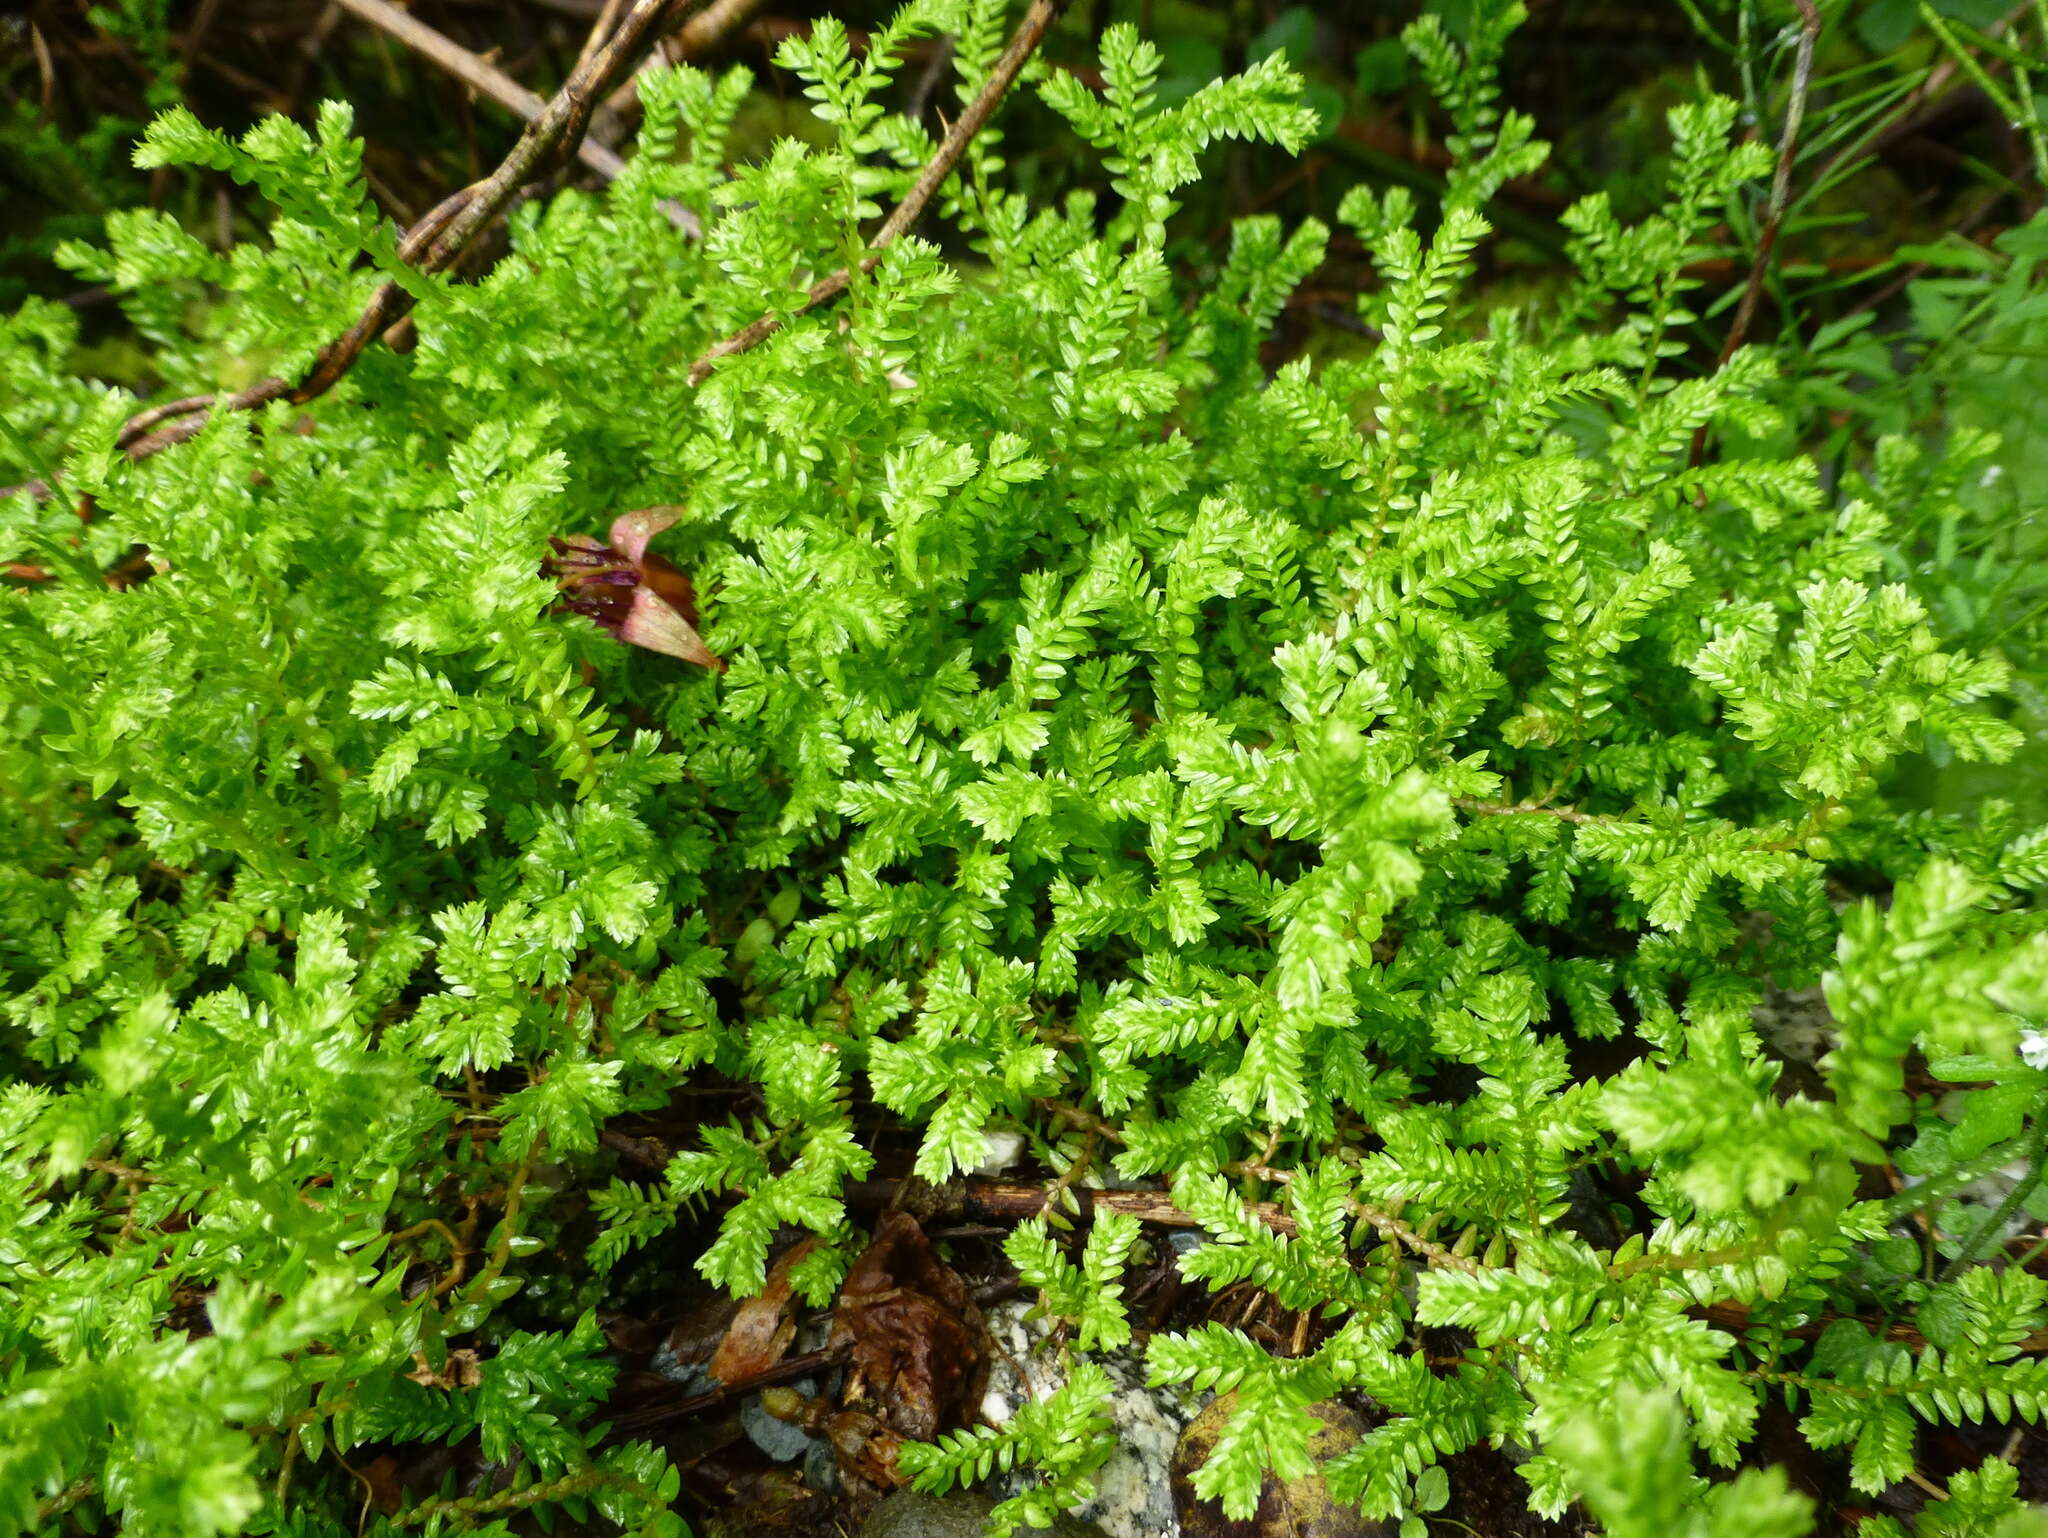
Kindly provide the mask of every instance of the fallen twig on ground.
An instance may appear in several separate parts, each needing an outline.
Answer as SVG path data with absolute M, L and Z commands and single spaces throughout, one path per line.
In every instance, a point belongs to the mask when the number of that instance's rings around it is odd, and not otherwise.
M 787 1358 L 754 1375 L 695 1395 L 622 1412 L 612 1420 L 606 1441 L 613 1442 L 737 1401 L 762 1388 L 798 1380 L 842 1364 L 851 1353 L 849 1347 L 836 1347 Z
M 1046 1208 L 1046 1187 L 1038 1184 L 972 1181 L 939 1187 L 905 1204 L 925 1215 L 966 1212 L 994 1218 L 1025 1220 L 1041 1216 Z M 1081 1219 L 1091 1219 L 1097 1210 L 1126 1213 L 1144 1222 L 1166 1227 L 1195 1228 L 1200 1224 L 1163 1192 L 1075 1187 L 1069 1190 Z M 904 1187 L 897 1181 L 851 1182 L 845 1189 L 845 1199 L 854 1206 L 880 1207 L 895 1205 Z M 1248 1209 L 1276 1232 L 1290 1236 L 1296 1231 L 1294 1219 L 1275 1203 L 1257 1203 Z

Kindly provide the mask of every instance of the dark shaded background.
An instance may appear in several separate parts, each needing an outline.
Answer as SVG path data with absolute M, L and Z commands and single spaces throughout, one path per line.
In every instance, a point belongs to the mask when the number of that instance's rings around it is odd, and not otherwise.
M 0 307 L 39 292 L 90 310 L 98 301 L 48 260 L 60 238 L 93 237 L 106 210 L 147 200 L 218 244 L 256 233 L 265 214 L 225 177 L 185 171 L 143 175 L 128 165 L 129 145 L 153 111 L 182 99 L 209 125 L 236 132 L 273 111 L 307 120 L 322 98 L 354 103 L 373 195 L 402 223 L 492 167 L 518 132 L 516 119 L 337 5 L 308 0 L 38 0 L 0 8 Z M 1169 99 L 1279 47 L 1307 74 L 1327 131 L 1303 158 L 1227 145 L 1179 221 L 1191 261 L 1235 216 L 1258 210 L 1331 219 L 1340 193 L 1357 180 L 1410 182 L 1427 199 L 1445 162 L 1440 118 L 1428 107 L 1397 38 L 1420 0 L 1287 6 L 1278 0 L 1075 0 L 1044 52 L 1055 63 L 1088 74 L 1100 30 L 1114 21 L 1135 21 L 1166 53 L 1161 94 Z M 1705 83 L 1758 104 L 1772 137 L 1791 55 L 1782 31 L 1790 7 L 1747 0 L 1748 69 L 1738 56 L 1745 23 L 1738 1 L 1535 0 L 1509 52 L 1503 83 L 1508 104 L 1532 114 L 1558 151 L 1541 177 L 1510 189 L 1497 215 L 1506 239 L 1492 247 L 1494 270 L 1539 281 L 1562 260 L 1557 212 L 1586 191 L 1608 190 L 1625 218 L 1644 211 L 1662 174 L 1663 112 Z M 1836 193 L 1820 269 L 1849 279 L 1881 267 L 1899 243 L 2012 222 L 2029 210 L 2024 146 L 1965 82 L 1885 129 L 1866 168 Z M 414 0 L 412 13 L 544 96 L 569 69 L 604 0 Z M 734 147 L 744 157 L 780 134 L 810 131 L 792 80 L 771 63 L 776 42 L 829 10 L 860 29 L 894 9 L 888 0 L 764 0 L 754 21 L 704 62 L 748 65 L 762 86 Z M 1934 47 L 1899 0 L 1833 4 L 1817 74 L 1862 69 L 1853 89 L 1924 68 Z M 1006 109 L 1013 165 L 1032 190 L 1051 193 L 1078 176 L 1070 135 L 1032 100 Z M 1345 324 L 1358 253 L 1338 239 L 1330 269 L 1295 300 L 1296 325 Z M 952 106 L 950 79 L 923 44 L 900 71 L 898 102 L 934 115 Z M 1791 231 L 1785 255 L 1793 264 L 1819 253 L 1812 237 Z M 1438 0 L 1435 8 L 1455 34 L 1470 0 Z M 1947 0 L 1947 8 L 1976 13 L 1979 0 Z

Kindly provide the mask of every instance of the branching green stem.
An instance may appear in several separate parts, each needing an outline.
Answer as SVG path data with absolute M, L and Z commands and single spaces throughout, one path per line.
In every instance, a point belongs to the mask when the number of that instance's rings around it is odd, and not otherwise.
M 1940 1283 L 1952 1282 L 1977 1261 L 1984 1247 L 1998 1234 L 2041 1184 L 2044 1176 L 2044 1155 L 2048 1155 L 2048 1115 L 2039 1108 L 2027 1142 L 2028 1169 L 1990 1216 L 1977 1229 L 1942 1271 L 1938 1279 Z
M 536 1505 L 582 1494 L 601 1487 L 621 1490 L 657 1508 L 667 1505 L 658 1492 L 631 1477 L 591 1466 L 543 1483 L 487 1495 L 428 1499 L 393 1519 L 400 1527 L 415 1526 L 438 1515 L 480 1516 L 503 1512 L 524 1510 Z

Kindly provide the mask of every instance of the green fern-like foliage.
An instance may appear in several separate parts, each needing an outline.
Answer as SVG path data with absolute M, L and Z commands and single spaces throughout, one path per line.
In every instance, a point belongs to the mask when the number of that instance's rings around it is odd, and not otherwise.
M 1484 5 L 1461 43 L 1427 22 L 1409 40 L 1452 117 L 1458 161 L 1441 208 L 1361 187 L 1342 209 L 1378 269 L 1360 352 L 1263 372 L 1259 348 L 1330 234 L 1253 217 L 1194 293 L 1164 255 L 1176 198 L 1221 139 L 1301 145 L 1316 125 L 1280 56 L 1163 107 L 1153 46 L 1111 27 L 1098 92 L 1052 72 L 1035 89 L 1098 155 L 1115 203 L 1030 204 L 985 130 L 938 203 L 973 261 L 903 238 L 830 311 L 798 312 L 932 151 L 924 130 L 881 109 L 895 42 L 947 30 L 964 93 L 993 67 L 1003 5 L 918 0 L 858 58 L 833 24 L 783 48 L 824 126 L 727 172 L 724 146 L 748 78 L 648 71 L 641 148 L 611 187 L 519 207 L 508 260 L 470 284 L 405 270 L 367 198 L 346 108 L 227 140 L 174 110 L 143 141 L 143 163 L 225 171 L 275 204 L 269 241 L 223 256 L 140 211 L 67 260 L 118 292 L 171 397 L 212 388 L 223 356 L 299 371 L 385 278 L 416 296 L 417 348 L 370 352 L 330 396 L 233 415 L 141 463 L 118 440 L 135 402 L 71 375 L 68 313 L 34 303 L 0 325 L 0 468 L 62 489 L 0 503 L 0 543 L 35 570 L 0 601 L 0 1006 L 9 1079 L 0 1112 L 0 1527 L 188 1534 L 496 1526 L 527 1507 L 674 1535 L 676 1474 L 654 1447 L 602 1440 L 610 1368 L 591 1312 L 618 1271 L 692 1207 L 721 1218 L 697 1268 L 734 1292 L 760 1289 L 779 1229 L 820 1237 L 792 1283 L 826 1304 L 862 1238 L 843 1189 L 877 1165 L 850 1107 L 862 1095 L 914 1130 L 919 1177 L 973 1170 L 996 1131 L 1169 1188 L 1207 1238 L 1181 1269 L 1210 1288 L 1248 1282 L 1319 1321 L 1313 1349 L 1285 1360 L 1221 1324 L 1150 1339 L 1155 1377 L 1238 1397 L 1195 1490 L 1245 1517 L 1266 1477 L 1309 1473 L 1318 1402 L 1363 1393 L 1388 1417 L 1323 1471 L 1339 1497 L 1406 1522 L 1442 1503 L 1442 1460 L 1484 1439 L 1518 1447 L 1539 1510 L 1579 1499 L 1614 1534 L 1801 1532 L 1803 1507 L 1767 1474 L 1709 1487 L 1693 1464 L 1740 1462 L 1766 1399 L 1784 1396 L 1866 1490 L 1908 1476 L 1918 1424 L 2040 1414 L 2042 1285 L 2000 1266 L 1968 1179 L 2040 1148 L 2048 1076 L 2017 1053 L 2048 1010 L 2048 935 L 2024 909 L 2045 840 L 1995 806 L 1967 824 L 1901 814 L 1885 797 L 1887 766 L 1926 747 L 1995 763 L 2014 750 L 1997 659 L 1965 654 L 1883 569 L 1896 516 L 1881 472 L 1849 496 L 1801 457 L 1690 460 L 1693 440 L 1768 442 L 1774 360 L 1753 348 L 1704 373 L 1678 361 L 1725 202 L 1769 163 L 1718 100 L 1678 111 L 1666 203 L 1634 227 L 1593 198 L 1567 216 L 1580 281 L 1542 305 L 1479 310 L 1469 284 L 1493 192 L 1543 158 L 1528 122 L 1498 109 L 1495 65 L 1519 8 Z M 905 1450 L 902 1468 L 929 1488 L 1036 1465 L 1000 1521 L 1042 1525 L 1108 1456 L 1097 1350 L 1129 1339 L 1119 1290 L 1138 1226 L 1105 1217 L 1071 1255 L 1044 1225 L 1018 1230 L 1009 1256 L 1073 1339 L 1068 1387 L 1014 1419 Z M 655 504 L 685 509 L 661 547 L 693 576 L 720 673 L 626 646 L 554 606 L 546 543 Z M 474 1436 L 514 1483 L 483 1499 L 411 1492 L 397 1518 L 365 1513 L 347 1459 L 364 1445 Z M 1764 985 L 1822 975 L 1841 1033 L 1818 1096 L 1790 1090 L 1752 1022 Z M 607 1120 L 661 1108 L 697 1075 L 749 1086 L 652 1180 L 603 1146 Z M 1990 1464 L 1922 1520 L 1927 1533 L 1991 1532 L 2018 1504 Z M 1891 1203 L 1860 1197 L 1857 1171 L 1907 1139 L 1921 1184 Z M 692 384 L 698 354 L 763 313 L 788 323 Z M 1952 1123 L 1906 1090 L 1916 1051 L 1970 1106 Z M 1454 1365 L 1424 1353 L 1418 1326 L 1470 1332 Z M 1597 1171 L 1630 1183 L 1633 1206 L 1588 1204 Z M 1897 883 L 1838 915 L 1839 881 Z M 145 577 L 102 580 L 139 545 Z
M 932 1444 L 907 1444 L 900 1457 L 901 1467 L 916 1488 L 941 1492 L 1023 1466 L 1037 1469 L 1043 1479 L 996 1506 L 987 1525 L 992 1538 L 1009 1538 L 1015 1531 L 1051 1526 L 1062 1509 L 1091 1500 L 1095 1489 L 1088 1478 L 1115 1450 L 1106 1405 L 1113 1388 L 1105 1370 L 1094 1362 L 1075 1363 L 1063 1385 L 1043 1399 L 1024 1403 L 1001 1428 L 984 1426 L 945 1435 Z

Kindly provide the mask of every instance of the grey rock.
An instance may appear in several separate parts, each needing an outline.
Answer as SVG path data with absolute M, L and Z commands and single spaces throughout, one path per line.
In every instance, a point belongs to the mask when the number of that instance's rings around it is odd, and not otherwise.
M 985 1496 L 963 1492 L 941 1497 L 903 1490 L 888 1497 L 872 1510 L 859 1532 L 859 1538 L 983 1538 L 988 1517 L 997 1502 Z M 1062 1517 L 1051 1529 L 1039 1529 L 1055 1538 L 1105 1538 L 1101 1527 L 1070 1517 Z
M 805 1487 L 817 1492 L 828 1494 L 838 1491 L 842 1486 L 836 1453 L 828 1442 L 812 1438 L 803 1460 L 802 1473 Z
M 1001 1175 L 1017 1162 L 1024 1150 L 1026 1141 L 1023 1135 L 1013 1131 L 998 1129 L 987 1129 L 983 1132 L 984 1158 L 971 1172 L 979 1177 L 992 1178 Z
M 741 1409 L 742 1422 L 749 1437 L 762 1452 L 775 1461 L 785 1463 L 805 1458 L 817 1442 L 799 1427 L 769 1414 L 757 1394 L 745 1400 Z M 797 1392 L 812 1396 L 816 1391 L 815 1383 L 805 1380 L 793 1385 Z
M 686 1395 L 704 1392 L 717 1384 L 705 1362 L 680 1360 L 669 1344 L 665 1342 L 657 1351 L 649 1364 L 652 1371 L 676 1384 L 679 1394 Z
M 1076 1514 L 1098 1525 L 1107 1538 L 1171 1538 L 1178 1530 L 1169 1473 L 1172 1456 L 1184 1428 L 1199 1407 L 1180 1391 L 1148 1387 L 1142 1354 L 1128 1350 L 1096 1353 L 1094 1357 L 1114 1385 L 1109 1405 L 1117 1451 L 1092 1477 L 1098 1495 Z M 1032 1304 L 1015 1300 L 993 1309 L 988 1323 L 997 1351 L 981 1412 L 987 1421 L 1004 1424 L 1023 1402 L 1044 1399 L 1064 1384 L 1067 1372 L 1063 1354 L 1045 1347 L 1046 1321 L 1027 1318 Z M 1036 1478 L 1026 1475 L 990 1481 L 997 1495 L 1013 1494 Z

